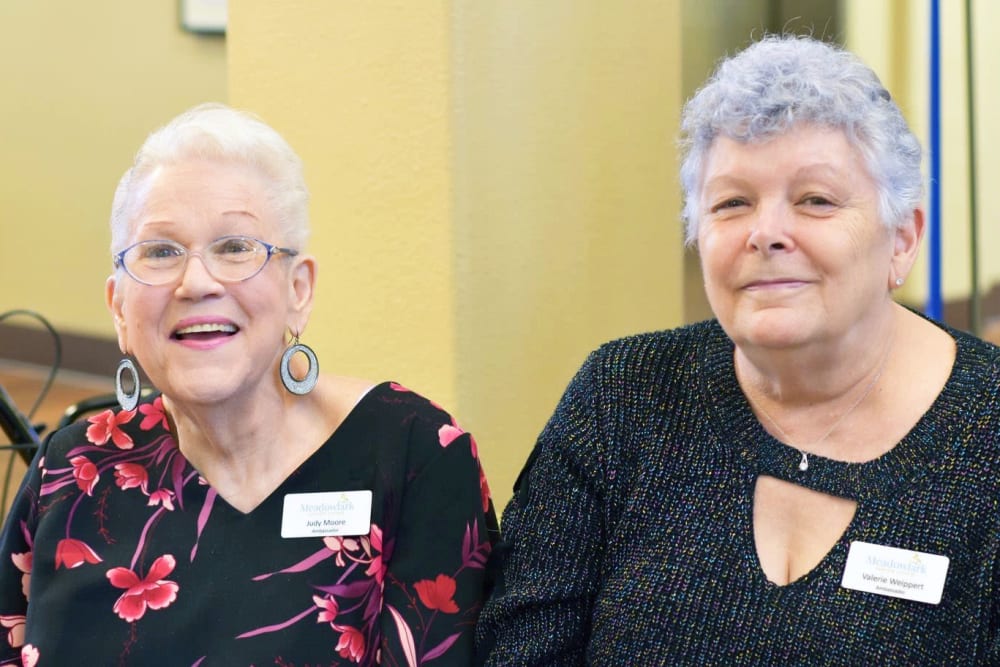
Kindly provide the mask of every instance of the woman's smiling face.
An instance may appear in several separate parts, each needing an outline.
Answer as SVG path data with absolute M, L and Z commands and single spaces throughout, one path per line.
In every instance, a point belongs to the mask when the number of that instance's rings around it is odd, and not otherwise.
M 135 356 L 156 387 L 176 402 L 215 404 L 259 390 L 279 391 L 277 368 L 287 330 L 302 330 L 308 317 L 313 277 L 312 259 L 278 254 L 272 257 L 258 274 L 242 282 L 222 282 L 211 275 L 200 257 L 190 256 L 182 275 L 172 283 L 154 286 L 139 284 L 120 269 L 108 280 L 107 295 L 122 349 Z M 283 244 L 273 209 L 268 200 L 269 184 L 258 171 L 239 164 L 196 159 L 158 167 L 139 184 L 130 204 L 131 233 L 127 244 L 156 239 L 175 241 L 196 254 L 220 237 L 232 235 L 250 236 L 278 246 Z
M 879 219 L 878 190 L 861 156 L 840 130 L 802 125 L 765 142 L 744 144 L 719 136 L 708 155 L 702 181 L 698 240 L 707 296 L 717 318 L 737 345 L 777 348 L 796 346 L 866 332 L 888 301 L 896 234 Z

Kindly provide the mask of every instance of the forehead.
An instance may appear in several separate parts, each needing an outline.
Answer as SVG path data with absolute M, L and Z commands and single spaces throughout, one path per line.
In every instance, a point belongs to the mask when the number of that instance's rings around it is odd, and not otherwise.
M 857 176 L 859 172 L 867 174 L 861 154 L 841 129 L 811 125 L 799 125 L 779 134 L 760 141 L 746 142 L 738 141 L 724 135 L 718 136 L 707 153 L 702 179 L 704 185 L 711 185 L 714 179 L 725 178 L 779 178 L 797 175 L 820 175 L 825 173 Z
M 131 237 L 147 237 L 156 233 L 168 234 L 172 238 L 176 235 L 209 233 L 218 235 L 230 233 L 265 235 L 276 230 L 276 218 L 270 196 L 269 181 L 256 169 L 241 164 L 198 159 L 160 165 L 139 180 L 130 192 L 128 205 Z

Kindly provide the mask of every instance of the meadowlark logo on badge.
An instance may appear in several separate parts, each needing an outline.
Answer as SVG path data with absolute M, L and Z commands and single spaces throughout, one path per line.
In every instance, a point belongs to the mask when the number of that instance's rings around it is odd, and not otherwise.
M 918 574 L 922 575 L 927 573 L 927 569 L 921 560 L 918 554 L 914 552 L 908 561 L 900 560 L 890 557 L 881 557 L 875 554 L 869 554 L 867 560 L 868 565 L 873 567 L 880 571 L 884 571 L 888 573 L 905 574 L 913 575 Z
M 370 528 L 372 495 L 371 491 L 350 491 L 297 494 L 285 495 L 282 519 L 281 534 L 283 538 L 358 535 L 368 534 Z
M 933 604 L 938 604 L 942 596 L 950 560 L 947 556 L 939 555 L 862 542 L 854 541 L 850 546 L 841 584 L 844 588 Z
M 301 504 L 300 511 L 304 513 L 350 512 L 355 510 L 355 506 L 346 494 L 342 493 L 336 502 L 332 503 L 328 502 L 312 503 L 305 502 Z

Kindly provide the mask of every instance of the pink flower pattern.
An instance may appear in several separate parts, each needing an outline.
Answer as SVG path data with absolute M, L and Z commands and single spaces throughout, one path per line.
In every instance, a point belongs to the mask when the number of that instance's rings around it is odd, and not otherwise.
M 108 660 L 123 662 L 151 617 L 160 620 L 199 596 L 187 597 L 186 569 L 200 557 L 198 547 L 222 501 L 205 479 L 183 458 L 171 433 L 160 396 L 131 411 L 105 411 L 87 419 L 85 442 L 58 454 L 51 451 L 34 467 L 36 512 L 58 511 L 66 519 L 65 535 L 54 544 L 54 566 L 59 570 L 81 570 L 103 564 L 105 585 L 122 592 L 106 612 L 125 628 L 121 654 Z M 270 624 L 250 627 L 230 641 L 238 642 L 275 633 L 276 638 L 309 618 L 329 630 L 329 661 L 372 666 L 381 662 L 417 667 L 454 651 L 459 636 L 470 637 L 480 601 L 482 573 L 495 536 L 495 520 L 473 439 L 450 416 L 426 401 L 399 385 L 389 384 L 362 400 L 402 406 L 404 429 L 414 414 L 440 419 L 421 441 L 441 451 L 476 475 L 465 480 L 479 486 L 475 502 L 459 528 L 453 566 L 427 571 L 422 578 L 405 582 L 393 574 L 397 522 L 391 502 L 372 510 L 386 521 L 372 521 L 367 535 L 329 535 L 313 540 L 290 540 L 298 545 L 314 544 L 312 554 L 280 565 L 283 569 L 250 577 L 243 585 L 252 588 L 273 577 L 286 596 L 301 595 L 302 611 L 290 618 L 269 619 Z M 47 649 L 44 634 L 34 635 L 25 620 L 30 578 L 38 545 L 33 545 L 33 523 L 23 521 L 21 546 L 2 557 L 12 559 L 14 575 L 22 577 L 22 606 L 11 611 L 0 598 L 0 619 L 11 654 L 0 650 L 0 663 L 13 659 L 35 666 Z M 153 539 L 170 516 L 190 520 L 188 533 L 194 541 L 189 553 L 165 553 Z M 138 534 L 122 535 L 116 529 L 131 527 L 110 522 L 110 503 L 135 511 L 136 501 L 121 505 L 125 498 L 139 498 L 147 517 Z M 274 664 L 291 665 L 289 660 L 275 656 Z M 455 482 L 455 475 L 449 472 L 442 479 Z M 410 544 L 398 557 L 409 557 Z M 52 544 L 41 547 L 51 554 Z
M 106 410 L 87 419 L 91 425 L 87 430 L 87 439 L 96 445 L 105 445 L 110 439 L 119 449 L 131 449 L 134 445 L 132 438 L 121 429 L 121 425 L 129 422 L 135 415 L 135 411 L 124 411 L 117 413 L 111 410 Z
M 55 556 L 55 565 L 57 569 L 62 566 L 68 569 L 73 569 L 85 564 L 96 564 L 103 561 L 92 548 L 82 541 L 70 538 L 66 538 L 59 541 L 56 547 Z
M 31 644 L 26 644 L 21 651 L 21 658 L 23 667 L 36 667 L 40 658 L 39 650 Z
M 341 627 L 342 633 L 335 647 L 340 656 L 346 658 L 355 663 L 360 663 L 364 657 L 365 643 L 364 637 L 358 629 L 348 626 Z
M 141 579 L 131 570 L 120 567 L 110 569 L 106 574 L 113 587 L 127 589 L 114 604 L 113 610 L 124 620 L 131 622 L 142 618 L 148 608 L 156 610 L 165 608 L 176 600 L 179 588 L 178 583 L 163 579 L 175 569 L 176 561 L 172 555 L 167 554 L 156 559 L 145 577 Z
M 33 553 L 30 551 L 22 553 L 13 553 L 11 557 L 13 564 L 22 574 L 22 593 L 27 601 L 30 597 L 30 583 L 33 560 Z
M 321 597 L 313 595 L 314 604 L 320 609 L 317 620 L 318 623 L 329 623 L 333 624 L 339 611 L 338 605 L 335 599 L 331 597 Z
M 93 495 L 93 491 L 100 477 L 97 466 L 84 456 L 77 456 L 70 459 L 70 463 L 73 469 L 73 476 L 76 481 L 77 486 L 88 495 Z
M 163 508 L 169 511 L 173 511 L 174 509 L 173 500 L 175 493 L 169 489 L 163 488 L 149 494 L 149 500 L 147 504 L 150 506 L 162 505 Z
M 14 648 L 20 647 L 24 645 L 25 633 L 25 625 L 26 615 L 0 615 L 0 625 L 8 629 L 7 640 L 8 645 Z
M 148 473 L 144 467 L 135 463 L 124 462 L 115 465 L 115 481 L 117 486 L 123 490 L 134 488 L 140 488 L 144 494 L 148 494 L 147 488 L 148 484 Z
M 448 575 L 440 574 L 433 580 L 422 580 L 413 584 L 420 600 L 428 609 L 441 611 L 444 613 L 453 614 L 458 612 L 458 608 L 453 598 L 457 587 L 455 580 Z
M 140 424 L 140 429 L 146 431 L 156 428 L 167 430 L 169 426 L 162 401 L 162 397 L 157 396 L 153 402 L 140 404 L 138 407 L 139 412 L 144 416 Z

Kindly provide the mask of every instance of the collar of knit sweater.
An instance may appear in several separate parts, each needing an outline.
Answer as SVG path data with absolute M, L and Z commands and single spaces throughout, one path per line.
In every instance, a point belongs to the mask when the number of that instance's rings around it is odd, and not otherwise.
M 770 435 L 754 414 L 737 380 L 733 358 L 734 344 L 716 323 L 714 333 L 703 340 L 699 361 L 702 366 L 699 373 L 701 398 L 708 407 L 713 427 L 718 436 L 719 455 L 727 458 L 735 456 L 755 475 L 766 474 L 835 496 L 858 500 L 892 493 L 902 485 L 916 481 L 934 468 L 947 452 L 959 447 L 974 448 L 975 443 L 964 440 L 960 431 L 973 420 L 974 396 L 982 390 L 981 379 L 972 370 L 990 362 L 983 347 L 972 337 L 948 330 L 956 340 L 956 358 L 949 379 L 933 404 L 904 438 L 889 451 L 876 459 L 861 463 L 844 462 L 812 454 L 808 473 L 799 469 L 800 457 L 798 451 Z

